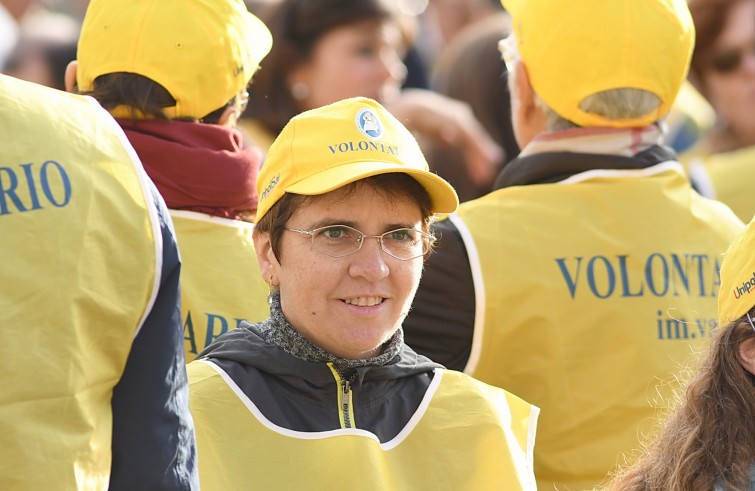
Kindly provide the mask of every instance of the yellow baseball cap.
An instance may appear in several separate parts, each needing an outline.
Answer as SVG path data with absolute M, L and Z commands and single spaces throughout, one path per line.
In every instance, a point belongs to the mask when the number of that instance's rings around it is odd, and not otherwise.
M 695 37 L 694 25 L 685 0 L 502 0 L 502 4 L 511 15 L 518 50 L 534 89 L 540 98 L 560 116 L 580 126 L 636 127 L 650 124 L 667 115 L 687 74 Z M 589 95 L 616 88 L 634 88 L 647 90 L 660 98 L 660 106 L 647 115 L 633 119 L 613 120 L 580 110 L 579 104 Z
M 718 304 L 719 326 L 724 326 L 740 318 L 755 305 L 755 219 L 746 226 L 743 231 L 730 245 L 723 259 L 720 272 L 720 288 L 718 298 Z
M 116 72 L 127 72 L 142 75 L 164 86 L 177 102 L 173 108 L 166 108 L 166 114 L 172 118 L 188 117 L 198 119 L 222 107 L 245 87 L 272 46 L 272 38 L 269 30 L 260 20 L 249 12 L 242 0 L 91 0 L 87 9 L 78 44 L 78 57 L 77 83 L 80 91 L 91 91 L 95 77 Z
M 380 174 L 400 172 L 413 177 L 430 194 L 432 213 L 453 213 L 458 205 L 458 197 L 453 187 L 439 176 L 431 172 L 415 138 L 399 121 L 377 102 L 367 98 L 359 97 L 344 100 L 299 114 L 289 121 L 270 148 L 257 180 L 257 188 L 259 199 L 256 222 L 287 192 L 305 195 L 320 195 L 361 179 Z

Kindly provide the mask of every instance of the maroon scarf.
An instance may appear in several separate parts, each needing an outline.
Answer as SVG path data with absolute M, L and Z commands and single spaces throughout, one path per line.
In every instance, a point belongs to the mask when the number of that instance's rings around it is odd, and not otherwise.
M 257 206 L 256 180 L 263 154 L 255 147 L 245 146 L 240 130 L 217 125 L 177 121 L 153 121 L 117 119 L 141 160 L 147 173 L 154 182 L 170 209 L 189 210 L 227 218 L 240 219 L 244 216 L 253 216 Z

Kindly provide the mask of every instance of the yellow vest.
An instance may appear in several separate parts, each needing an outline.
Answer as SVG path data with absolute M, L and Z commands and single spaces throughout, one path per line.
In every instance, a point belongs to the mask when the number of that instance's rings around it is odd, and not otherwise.
M 666 163 L 638 171 L 590 171 L 558 184 L 514 186 L 462 205 L 452 218 L 464 238 L 475 282 L 476 314 L 472 351 L 465 372 L 487 383 L 507 389 L 542 409 L 534 464 L 539 489 L 589 490 L 604 479 L 654 428 L 656 409 L 674 386 L 676 372 L 687 363 L 693 351 L 702 348 L 715 326 L 721 254 L 742 226 L 728 209 L 691 191 L 678 163 Z
M 691 154 L 687 156 L 688 162 L 688 171 L 691 177 L 704 195 L 721 201 L 728 205 L 737 215 L 740 219 L 747 223 L 752 219 L 755 212 L 755 197 L 752 193 L 750 184 L 755 177 L 755 145 L 728 152 L 717 154 Z
M 112 393 L 121 376 L 133 340 L 152 305 L 157 291 L 161 238 L 153 196 L 146 194 L 147 178 L 130 145 L 114 120 L 93 100 L 0 76 L 0 238 L 0 327 L 0 370 L 3 382 L 0 391 L 0 490 L 84 490 L 107 489 L 111 465 Z
M 422 490 L 477 491 L 535 489 L 531 460 L 537 409 L 516 397 L 454 371 L 436 370 L 433 381 L 420 407 L 405 429 L 391 441 L 380 443 L 374 434 L 360 429 L 339 429 L 321 432 L 299 432 L 277 426 L 269 421 L 220 368 L 209 362 L 196 362 L 188 365 L 191 409 L 197 430 L 199 473 L 203 491 L 222 490 L 267 489 L 316 490 L 349 489 L 391 491 Z M 338 404 L 334 401 L 334 411 L 338 411 Z
M 236 328 L 241 321 L 259 322 L 269 317 L 269 307 L 267 303 L 268 286 L 261 277 L 252 239 L 253 224 L 246 222 L 215 217 L 196 212 L 171 210 L 182 260 L 181 287 L 185 350 L 187 363 L 195 359 L 196 355 L 219 336 L 231 329 Z

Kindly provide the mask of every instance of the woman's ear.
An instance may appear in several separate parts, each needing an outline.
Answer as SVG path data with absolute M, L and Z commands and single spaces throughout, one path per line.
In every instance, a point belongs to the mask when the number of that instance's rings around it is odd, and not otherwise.
M 531 84 L 528 72 L 524 63 L 520 60 L 515 63 L 514 68 L 515 72 L 514 77 L 514 82 L 511 87 L 511 99 L 512 121 L 514 134 L 521 149 L 525 146 L 540 133 L 544 131 L 546 127 L 546 123 L 544 113 L 536 101 L 536 95 L 534 89 Z
M 750 337 L 741 342 L 739 347 L 738 356 L 740 362 L 744 369 L 755 376 L 755 337 Z
M 64 80 L 66 91 L 73 93 L 78 93 L 77 83 L 76 85 L 78 64 L 77 60 L 72 60 L 67 66 L 65 71 Z
M 280 265 L 273 251 L 270 239 L 270 233 L 266 232 L 258 232 L 256 229 L 253 233 L 253 240 L 261 276 L 265 282 L 272 286 L 277 286 L 279 282 L 278 273 Z

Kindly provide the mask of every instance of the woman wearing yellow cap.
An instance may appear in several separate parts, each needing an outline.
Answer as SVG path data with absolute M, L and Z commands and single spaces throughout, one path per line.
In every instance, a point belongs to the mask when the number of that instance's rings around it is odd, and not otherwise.
M 201 483 L 203 490 L 254 489 L 454 489 L 535 489 L 532 456 L 537 409 L 514 396 L 432 362 L 404 345 L 401 324 L 409 309 L 434 238 L 427 233 L 433 214 L 453 212 L 459 202 L 452 187 L 430 171 L 411 133 L 374 100 L 357 97 L 308 111 L 292 119 L 273 144 L 256 186 L 260 197 L 254 239 L 261 273 L 270 286 L 270 318 L 259 324 L 246 323 L 222 336 L 189 365 L 192 414 L 197 428 Z
M 755 257 L 752 252 L 755 247 L 755 222 L 751 222 L 742 234 L 731 245 L 722 264 L 719 298 L 719 327 L 708 350 L 675 410 L 645 455 L 616 478 L 609 489 L 616 490 L 755 490 Z

